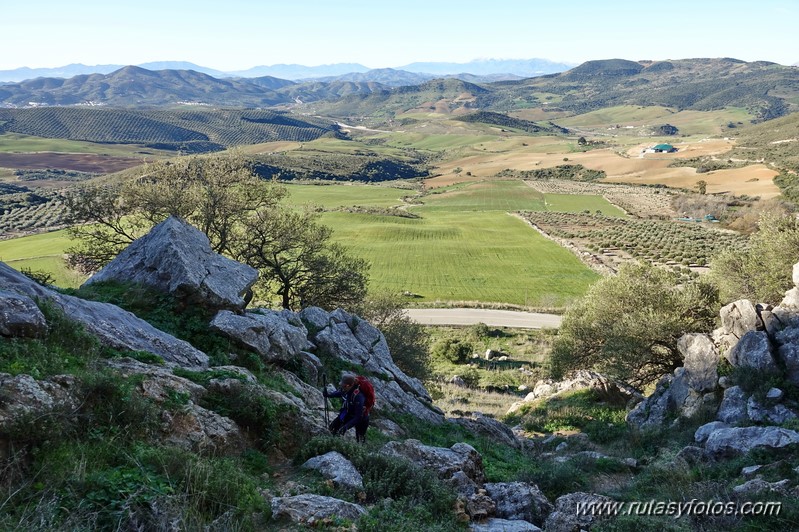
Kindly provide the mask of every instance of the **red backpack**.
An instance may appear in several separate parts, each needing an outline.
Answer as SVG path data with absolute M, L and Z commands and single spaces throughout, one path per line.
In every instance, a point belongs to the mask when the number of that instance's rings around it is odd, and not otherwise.
M 370 381 L 365 377 L 360 375 L 356 377 L 356 381 L 359 387 L 360 392 L 364 394 L 365 404 L 364 415 L 368 416 L 375 403 L 375 393 L 374 388 Z

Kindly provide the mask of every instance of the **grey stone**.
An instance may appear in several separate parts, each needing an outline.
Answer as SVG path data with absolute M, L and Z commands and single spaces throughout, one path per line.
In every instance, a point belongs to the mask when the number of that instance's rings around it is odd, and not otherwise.
M 783 495 L 787 495 L 790 487 L 790 481 L 786 479 L 781 481 L 771 483 L 766 481 L 761 478 L 755 478 L 733 488 L 733 492 L 740 495 L 751 495 L 766 492 L 771 492 Z
M 784 393 L 781 389 L 773 387 L 769 389 L 766 395 L 766 398 L 771 401 L 778 402 L 784 397 Z
M 489 483 L 485 484 L 486 491 L 496 504 L 496 516 L 502 518 L 510 520 L 521 520 L 533 523 L 541 526 L 554 508 L 537 486 L 533 484 L 522 482 L 512 482 L 510 483 Z
M 707 460 L 706 452 L 703 448 L 689 445 L 680 450 L 675 457 L 676 459 L 684 461 L 687 465 L 692 466 L 703 463 Z
M 740 474 L 746 478 L 750 478 L 755 475 L 758 471 L 762 469 L 763 465 L 752 465 L 754 466 L 743 467 Z
M 754 368 L 754 369 L 777 372 L 778 370 L 773 354 L 773 348 L 768 336 L 768 333 L 764 331 L 749 331 L 744 334 L 735 346 L 730 349 L 725 355 L 729 363 L 734 367 Z
M 714 431 L 730 427 L 728 424 L 721 421 L 713 421 L 699 427 L 695 432 L 694 438 L 695 442 L 700 443 L 704 443 Z
M 48 331 L 46 319 L 34 301 L 29 297 L 9 291 L 0 289 L 0 336 L 13 337 L 24 337 L 35 338 L 44 336 Z
M 748 420 L 747 407 L 747 400 L 745 392 L 738 385 L 725 389 L 723 398 L 716 415 L 716 419 L 721 422 L 733 424 L 743 422 Z
M 173 216 L 152 228 L 149 233 L 133 242 L 112 261 L 88 280 L 85 284 L 111 280 L 143 284 L 174 295 L 190 304 L 199 304 L 211 309 L 223 309 L 242 310 L 246 304 L 243 296 L 248 292 L 257 279 L 259 273 L 254 268 L 221 256 L 212 250 L 207 236 L 183 220 Z
M 750 420 L 757 422 L 766 422 L 779 425 L 791 420 L 797 419 L 797 415 L 785 406 L 781 404 L 770 405 L 762 405 L 753 395 L 747 402 L 747 414 Z
M 784 363 L 786 375 L 790 382 L 799 385 L 799 327 L 795 326 L 789 326 L 776 333 L 774 337 L 778 346 L 777 350 L 779 359 Z
M 559 497 L 555 504 L 555 511 L 547 518 L 544 528 L 547 532 L 573 532 L 579 530 L 587 530 L 597 522 L 608 518 L 607 514 L 601 516 L 598 512 L 592 513 L 587 511 L 577 512 L 578 507 L 585 508 L 592 504 L 599 505 L 612 503 L 613 499 L 600 495 L 582 492 L 576 492 Z
M 766 427 L 752 426 L 748 427 L 742 427 L 722 428 L 712 432 L 705 443 L 705 449 L 714 455 L 744 454 L 754 449 L 775 449 L 793 446 L 799 444 L 799 433 L 783 428 L 770 426 Z
M 473 532 L 540 532 L 542 529 L 529 522 L 521 520 L 512 520 L 497 518 L 490 518 L 484 521 L 471 523 L 469 529 Z
M 750 300 L 739 300 L 722 307 L 720 314 L 723 329 L 728 333 L 740 338 L 747 332 L 757 330 L 758 324 L 758 318 L 755 306 Z
M 303 494 L 289 497 L 276 497 L 271 499 L 272 518 L 277 520 L 287 518 L 293 522 L 313 526 L 318 522 L 326 518 L 333 517 L 355 521 L 367 512 L 362 506 L 330 497 L 310 494 Z
M 717 370 L 719 355 L 711 338 L 704 334 L 685 334 L 678 340 L 677 347 L 684 359 L 685 377 L 689 387 L 698 392 L 710 391 L 715 389 L 718 377 Z
M 165 436 L 164 441 L 171 445 L 177 446 L 196 453 L 214 456 L 237 455 L 244 451 L 246 446 L 243 434 L 237 424 L 230 419 L 190 402 L 177 412 L 164 411 L 163 415 Z
M 639 429 L 661 426 L 665 421 L 667 416 L 670 411 L 672 401 L 670 393 L 670 388 L 674 379 L 673 375 L 666 375 L 658 381 L 655 391 L 649 396 L 639 403 L 631 410 L 626 414 L 626 421 L 631 425 Z
M 5 373 L 0 373 L 0 429 L 0 433 L 22 417 L 29 417 L 47 414 L 56 410 L 61 410 L 68 415 L 77 409 L 79 402 L 76 378 L 70 375 L 56 376 L 38 381 L 29 375 L 22 374 L 15 376 Z
M 494 419 L 484 415 L 479 412 L 473 412 L 469 418 L 462 417 L 458 418 L 453 418 L 452 421 L 467 428 L 470 432 L 482 435 L 496 442 L 516 448 L 520 448 L 524 445 L 516 436 L 510 427 Z
M 241 345 L 258 353 L 267 362 L 293 360 L 299 353 L 314 347 L 307 339 L 307 330 L 297 318 L 292 324 L 284 313 L 263 309 L 248 311 L 243 315 L 239 315 L 227 310 L 223 310 L 217 313 L 210 325 L 212 329 L 221 332 Z
M 792 311 L 799 310 L 799 288 L 794 287 L 786 292 L 782 301 L 780 302 L 779 307 L 785 309 Z
M 126 311 L 112 304 L 83 300 L 76 297 L 62 294 L 41 286 L 0 261 L 0 288 L 35 298 L 48 300 L 61 310 L 70 319 L 82 324 L 87 332 L 96 336 L 101 343 L 115 349 L 133 351 L 147 351 L 162 357 L 168 365 L 202 369 L 208 366 L 208 356 L 189 344 L 157 329 L 145 321 Z
M 433 471 L 440 478 L 444 480 L 451 478 L 456 472 L 461 471 L 480 487 L 485 481 L 485 475 L 481 455 L 470 445 L 463 443 L 457 443 L 448 449 L 446 448 L 426 446 L 417 440 L 410 439 L 403 441 L 394 441 L 386 443 L 380 450 L 379 454 L 407 459 L 419 467 Z
M 140 376 L 138 388 L 142 395 L 157 402 L 164 402 L 176 396 L 182 395 L 195 402 L 199 402 L 207 392 L 204 387 L 185 378 L 174 375 L 171 368 L 157 365 L 147 364 L 128 357 L 117 359 L 104 360 L 104 365 L 112 369 L 123 377 L 128 378 L 135 376 Z
M 340 486 L 352 490 L 359 490 L 363 489 L 363 480 L 361 475 L 350 461 L 336 451 L 332 451 L 323 455 L 311 458 L 304 463 L 301 467 L 319 471 L 325 479 L 331 480 L 336 486 Z

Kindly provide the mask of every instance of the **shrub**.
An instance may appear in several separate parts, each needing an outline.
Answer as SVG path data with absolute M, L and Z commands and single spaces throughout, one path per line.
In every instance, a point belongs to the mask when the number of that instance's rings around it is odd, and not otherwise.
M 433 357 L 453 363 L 464 363 L 472 353 L 474 349 L 471 343 L 459 339 L 449 338 L 445 338 L 437 341 L 432 347 L 431 352 Z

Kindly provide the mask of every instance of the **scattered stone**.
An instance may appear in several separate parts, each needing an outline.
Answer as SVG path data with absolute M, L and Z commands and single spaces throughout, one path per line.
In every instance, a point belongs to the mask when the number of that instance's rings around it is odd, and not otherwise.
M 310 494 L 303 494 L 289 497 L 276 497 L 271 499 L 272 518 L 276 520 L 287 518 L 296 523 L 313 526 L 323 519 L 333 517 L 355 521 L 367 512 L 362 506 L 330 497 Z
M 497 518 L 490 518 L 481 522 L 471 523 L 469 529 L 474 532 L 541 532 L 542 529 L 529 522 L 521 520 L 512 520 Z
M 743 467 L 740 474 L 746 478 L 750 478 L 755 475 L 758 471 L 762 469 L 763 465 L 752 465 L 754 466 Z
M 771 426 L 763 427 L 752 426 L 746 427 L 721 428 L 712 432 L 705 443 L 705 450 L 714 455 L 725 455 L 744 454 L 754 449 L 775 449 L 793 446 L 799 444 L 799 433 L 788 429 Z
M 592 525 L 601 520 L 607 519 L 608 515 L 599 515 L 599 513 L 581 512 L 576 511 L 578 507 L 585 508 L 591 505 L 599 505 L 612 503 L 613 499 L 600 495 L 582 492 L 576 492 L 559 497 L 555 504 L 555 511 L 547 518 L 544 528 L 547 532 L 573 532 L 579 530 L 588 530 Z
M 357 491 L 363 489 L 363 481 L 362 477 L 353 464 L 342 455 L 334 450 L 323 455 L 311 458 L 300 467 L 316 470 L 320 472 L 324 478 L 332 481 L 334 485 Z
M 537 486 L 531 483 L 519 482 L 509 483 L 489 483 L 485 484 L 486 491 L 496 504 L 496 516 L 502 519 L 527 521 L 541 526 L 554 508 Z
M 13 337 L 39 338 L 45 335 L 48 329 L 46 319 L 34 301 L 29 297 L 9 291 L 0 289 L 0 336 Z

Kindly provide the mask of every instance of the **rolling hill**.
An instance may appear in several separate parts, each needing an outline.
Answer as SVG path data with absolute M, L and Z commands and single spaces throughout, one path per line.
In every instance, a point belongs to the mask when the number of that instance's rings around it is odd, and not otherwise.
M 10 132 L 41 137 L 111 143 L 128 143 L 148 145 L 153 148 L 197 152 L 218 150 L 228 146 L 266 142 L 278 140 L 309 141 L 330 133 L 336 134 L 338 127 L 324 120 L 307 117 L 298 118 L 286 112 L 263 110 L 217 109 L 198 108 L 186 110 L 132 110 L 85 107 L 41 107 L 26 109 L 0 109 L 0 133 Z

